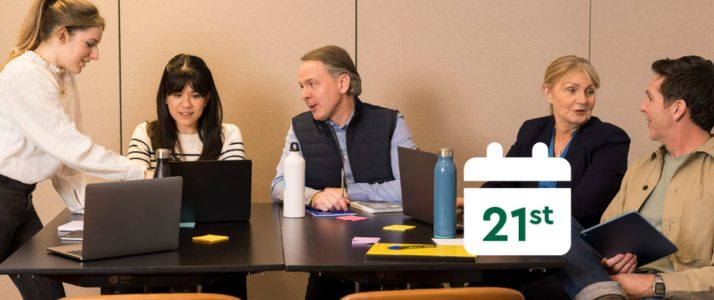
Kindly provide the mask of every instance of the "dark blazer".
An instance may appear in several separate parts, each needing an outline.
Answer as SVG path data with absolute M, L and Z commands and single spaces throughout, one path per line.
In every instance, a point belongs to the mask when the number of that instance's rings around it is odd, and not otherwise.
M 574 139 L 572 140 L 565 158 L 570 163 L 572 173 L 571 182 L 557 182 L 557 187 L 571 187 L 572 215 L 585 228 L 598 224 L 602 214 L 618 191 L 627 166 L 627 162 L 630 140 L 629 136 L 620 128 L 614 125 L 600 121 L 597 117 L 593 117 L 578 129 Z M 519 130 L 516 141 L 507 153 L 506 157 L 531 157 L 532 146 L 538 142 L 542 142 L 549 145 L 554 126 L 554 119 L 551 115 L 526 121 Z M 538 187 L 538 182 L 486 182 L 482 187 Z

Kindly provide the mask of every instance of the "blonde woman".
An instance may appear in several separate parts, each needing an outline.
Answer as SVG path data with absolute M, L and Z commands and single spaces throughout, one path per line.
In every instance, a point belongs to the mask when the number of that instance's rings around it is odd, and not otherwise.
M 600 85 L 599 76 L 588 60 L 572 55 L 556 58 L 546 69 L 542 90 L 545 99 L 550 106 L 551 115 L 525 121 L 520 128 L 515 142 L 508 152 L 507 157 L 530 157 L 533 144 L 540 142 L 547 144 L 550 157 L 563 157 L 571 164 L 571 182 L 486 182 L 483 187 L 571 187 L 572 216 L 585 228 L 598 224 L 602 214 L 619 189 L 620 183 L 626 170 L 630 138 L 622 129 L 612 124 L 604 122 L 592 115 L 597 99 L 597 90 Z
M 85 180 L 84 173 L 111 180 L 142 179 L 151 175 L 145 166 L 131 161 L 92 142 L 90 138 L 79 131 L 81 122 L 77 89 L 74 78 L 90 61 L 99 59 L 98 45 L 101 41 L 104 28 L 104 19 L 100 16 L 96 7 L 86 0 L 35 0 L 21 28 L 17 44 L 0 72 L 0 261 L 4 259 L 43 227 L 32 203 L 32 193 L 37 182 L 52 178 L 53 185 L 70 210 L 75 213 L 83 213 Z M 55 299 L 64 295 L 61 283 L 55 281 L 27 276 L 11 276 L 24 299 Z

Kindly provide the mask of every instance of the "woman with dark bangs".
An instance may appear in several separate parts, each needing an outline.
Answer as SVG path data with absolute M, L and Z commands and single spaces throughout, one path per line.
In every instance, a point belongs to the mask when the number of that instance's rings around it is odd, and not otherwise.
M 153 121 L 139 124 L 133 134 L 129 145 L 127 157 L 132 160 L 142 162 L 150 169 L 156 168 L 155 150 L 160 148 L 171 149 L 172 160 L 190 161 L 201 160 L 245 160 L 244 146 L 239 128 L 235 125 L 222 123 L 222 107 L 219 95 L 210 70 L 202 59 L 194 55 L 178 54 L 170 60 L 164 70 L 157 94 L 156 105 L 158 119 Z M 242 299 L 247 299 L 246 280 L 246 273 L 237 273 L 232 276 L 203 286 L 203 292 L 210 292 L 234 295 Z M 153 288 L 153 292 L 167 292 L 162 288 Z M 171 288 L 170 291 L 183 291 L 183 288 Z
M 244 146 L 240 130 L 236 125 L 222 123 L 222 108 L 219 95 L 210 70 L 202 59 L 194 55 L 180 54 L 172 58 L 165 67 L 156 98 L 157 120 L 140 123 L 133 133 L 127 153 L 128 159 L 143 162 L 152 170 L 156 165 L 155 149 L 164 148 L 172 151 L 172 159 L 184 161 L 207 160 L 245 160 Z

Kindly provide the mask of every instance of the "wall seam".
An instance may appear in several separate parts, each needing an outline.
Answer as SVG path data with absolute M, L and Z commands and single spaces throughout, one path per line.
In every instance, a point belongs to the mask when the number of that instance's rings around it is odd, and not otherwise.
M 591 50 L 592 40 L 592 0 L 590 0 L 589 3 L 589 15 L 588 34 L 588 60 L 591 61 L 591 54 L 592 48 Z
M 358 0 L 355 0 L 355 29 L 354 27 L 355 33 L 355 42 L 354 47 L 355 47 L 354 51 L 355 55 L 355 67 L 357 67 L 358 61 Z
M 122 91 L 122 55 L 121 22 L 121 0 L 117 0 L 118 18 L 118 55 L 119 89 L 119 143 L 119 154 L 123 156 L 123 122 L 122 99 L 123 96 Z

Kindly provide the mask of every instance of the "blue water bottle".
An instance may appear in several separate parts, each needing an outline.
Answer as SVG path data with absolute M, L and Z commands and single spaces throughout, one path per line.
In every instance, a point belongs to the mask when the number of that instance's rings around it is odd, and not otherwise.
M 439 155 L 434 172 L 434 238 L 454 238 L 456 235 L 456 169 L 453 160 L 453 151 L 449 148 L 443 148 L 439 151 Z

